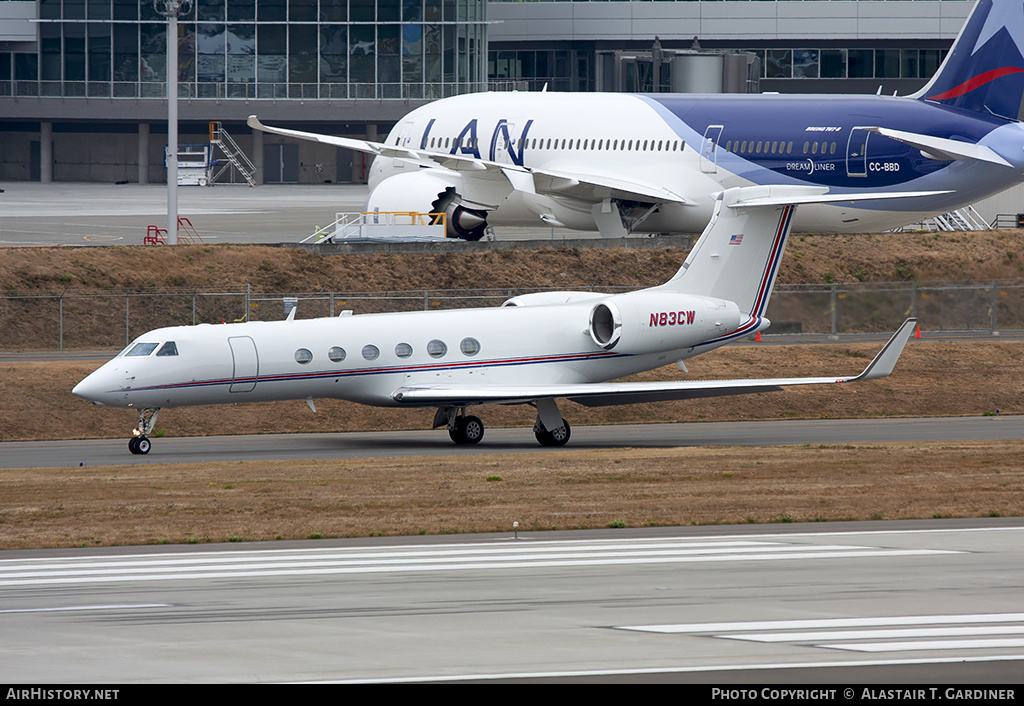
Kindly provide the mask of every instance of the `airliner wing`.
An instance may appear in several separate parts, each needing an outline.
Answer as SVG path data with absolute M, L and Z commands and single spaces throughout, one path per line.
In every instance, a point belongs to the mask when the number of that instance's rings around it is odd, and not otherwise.
M 455 154 L 402 147 L 365 140 L 266 126 L 254 115 L 250 115 L 246 123 L 253 129 L 289 137 L 328 144 L 374 155 L 414 161 L 425 167 L 441 167 L 461 172 L 469 176 L 474 172 L 489 172 L 504 175 L 514 189 L 527 192 L 573 197 L 596 202 L 609 197 L 655 203 L 686 203 L 683 197 L 656 184 L 618 178 L 613 175 L 578 172 L 574 170 L 556 170 L 529 168 L 477 158 L 463 154 Z
M 867 130 L 918 148 L 928 156 L 934 159 L 953 161 L 951 160 L 969 159 L 987 162 L 1009 167 L 1012 165 L 987 146 L 932 136 L 879 127 L 868 127 Z
M 522 403 L 545 398 L 565 398 L 587 406 L 600 406 L 713 397 L 776 391 L 792 386 L 856 382 L 886 377 L 891 373 L 918 321 L 912 318 L 905 321 L 866 368 L 858 375 L 853 376 L 652 382 L 625 382 L 496 386 L 479 386 L 432 384 L 400 387 L 391 395 L 397 403 L 413 406 L 429 406 Z

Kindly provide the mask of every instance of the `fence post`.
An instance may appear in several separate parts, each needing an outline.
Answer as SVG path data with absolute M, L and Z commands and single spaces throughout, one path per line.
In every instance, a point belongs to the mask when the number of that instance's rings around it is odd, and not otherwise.
M 830 296 L 831 300 L 831 335 L 833 336 L 837 335 L 838 323 L 838 299 L 837 284 L 833 283 L 831 286 L 831 292 Z
M 125 345 L 127 346 L 130 341 L 129 334 L 129 319 L 130 303 L 129 294 L 130 293 L 126 292 L 125 324 Z
M 63 353 L 63 303 L 64 293 L 63 291 L 59 298 L 59 351 Z
M 993 280 L 992 285 L 992 289 L 990 309 L 990 333 L 993 335 L 997 335 L 997 331 L 998 289 L 997 282 Z

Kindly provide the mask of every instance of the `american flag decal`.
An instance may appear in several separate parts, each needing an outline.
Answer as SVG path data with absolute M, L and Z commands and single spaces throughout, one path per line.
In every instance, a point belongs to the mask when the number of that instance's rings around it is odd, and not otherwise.
M 730 237 L 729 245 L 741 245 L 743 238 L 743 234 L 735 234 Z

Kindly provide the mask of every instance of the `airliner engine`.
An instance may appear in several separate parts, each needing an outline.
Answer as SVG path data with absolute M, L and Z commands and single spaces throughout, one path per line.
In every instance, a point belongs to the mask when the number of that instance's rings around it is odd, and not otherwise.
M 371 191 L 366 204 L 366 211 L 395 212 L 415 212 L 436 214 L 445 213 L 447 222 L 446 237 L 472 241 L 480 240 L 485 232 L 487 212 L 482 209 L 468 207 L 462 203 L 462 197 L 458 191 L 458 174 L 451 180 L 446 179 L 443 175 L 424 170 L 401 173 L 380 181 Z

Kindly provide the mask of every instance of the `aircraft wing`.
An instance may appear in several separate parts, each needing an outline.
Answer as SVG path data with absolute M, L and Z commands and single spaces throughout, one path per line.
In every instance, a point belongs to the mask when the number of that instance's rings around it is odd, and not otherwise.
M 970 159 L 988 162 L 1008 167 L 1013 166 L 987 146 L 932 136 L 879 127 L 867 127 L 867 131 L 876 133 L 897 141 L 916 147 L 933 159 L 952 161 L 953 160 Z
M 625 382 L 491 386 L 448 385 L 438 384 L 404 386 L 394 392 L 391 397 L 398 403 L 413 406 L 430 406 L 522 403 L 547 398 L 565 398 L 587 406 L 598 406 L 702 398 L 776 391 L 791 386 L 844 383 L 883 378 L 891 373 L 918 321 L 912 318 L 906 320 L 865 369 L 858 375 L 850 376 L 654 382 Z
M 255 115 L 251 115 L 246 122 L 251 128 L 274 134 L 332 145 L 384 157 L 411 160 L 424 167 L 440 167 L 461 172 L 471 177 L 473 172 L 489 172 L 503 174 L 515 190 L 558 196 L 569 196 L 597 202 L 609 197 L 653 203 L 687 203 L 683 197 L 657 184 L 621 179 L 609 174 L 585 173 L 572 170 L 554 170 L 531 168 L 476 158 L 469 155 L 402 147 L 370 141 L 267 126 L 261 123 Z

